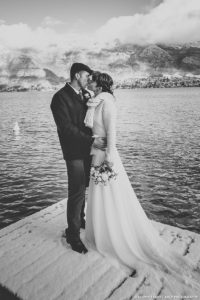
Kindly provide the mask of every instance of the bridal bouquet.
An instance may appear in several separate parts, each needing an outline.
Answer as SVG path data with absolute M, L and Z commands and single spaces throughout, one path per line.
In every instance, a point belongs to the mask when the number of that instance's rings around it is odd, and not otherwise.
M 114 169 L 108 166 L 107 163 L 103 162 L 101 165 L 97 166 L 91 165 L 90 175 L 92 179 L 93 181 L 94 179 L 95 184 L 101 183 L 106 186 L 111 179 L 116 179 L 118 173 L 115 172 Z

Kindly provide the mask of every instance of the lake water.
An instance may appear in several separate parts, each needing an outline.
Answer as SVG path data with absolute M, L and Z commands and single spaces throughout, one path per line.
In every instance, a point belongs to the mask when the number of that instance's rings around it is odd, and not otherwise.
M 118 111 L 117 138 L 117 146 L 133 187 L 148 217 L 157 221 L 177 226 L 200 233 L 200 104 L 200 88 L 176 88 L 172 89 L 155 89 L 121 90 L 116 91 Z M 0 229 L 20 219 L 67 197 L 67 171 L 62 155 L 53 118 L 50 109 L 50 103 L 53 92 L 26 92 L 22 93 L 0 93 Z M 16 136 L 13 132 L 13 126 L 17 120 L 20 128 L 20 135 Z

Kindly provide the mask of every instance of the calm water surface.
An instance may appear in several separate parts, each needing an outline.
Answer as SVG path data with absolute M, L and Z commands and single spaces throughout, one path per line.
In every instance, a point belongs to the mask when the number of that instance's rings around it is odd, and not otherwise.
M 139 199 L 149 218 L 162 222 L 200 233 L 200 104 L 200 88 L 176 88 L 172 89 L 155 89 L 121 90 L 116 91 L 118 112 L 117 136 L 117 146 L 133 187 Z M 50 108 L 50 103 L 53 93 L 48 92 L 27 92 L 23 93 L 0 93 L 0 229 L 20 219 L 67 197 L 67 174 Z M 13 133 L 13 128 L 16 120 L 21 128 L 18 136 Z

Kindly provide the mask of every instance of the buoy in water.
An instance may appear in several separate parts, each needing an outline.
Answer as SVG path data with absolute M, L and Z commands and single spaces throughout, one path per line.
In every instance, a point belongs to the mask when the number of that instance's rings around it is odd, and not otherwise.
M 19 128 L 18 122 L 15 122 L 15 124 L 13 128 L 13 132 L 16 134 L 19 134 L 20 130 L 20 126 Z

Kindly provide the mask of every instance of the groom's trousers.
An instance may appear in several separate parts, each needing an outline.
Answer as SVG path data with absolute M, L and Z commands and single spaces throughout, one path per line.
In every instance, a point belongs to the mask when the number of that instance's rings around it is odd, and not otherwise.
M 80 236 L 80 232 L 81 220 L 84 219 L 85 213 L 84 214 L 85 202 L 85 195 L 86 189 L 89 185 L 90 172 L 91 162 L 92 156 L 90 155 L 83 159 L 66 160 L 68 179 L 68 192 L 67 215 L 67 220 L 68 224 L 67 235 L 70 240 L 79 240 Z

